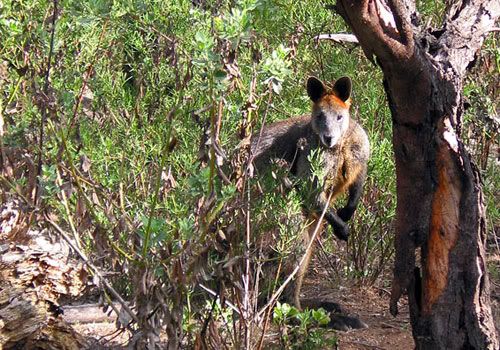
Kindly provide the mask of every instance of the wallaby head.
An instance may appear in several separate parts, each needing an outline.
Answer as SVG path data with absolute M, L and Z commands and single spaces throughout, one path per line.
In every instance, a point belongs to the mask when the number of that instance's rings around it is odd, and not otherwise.
M 350 116 L 349 113 L 351 89 L 351 80 L 347 77 L 343 77 L 337 80 L 331 90 L 318 79 L 314 77 L 310 77 L 307 82 L 307 89 L 308 95 L 313 102 L 312 115 L 312 129 L 318 136 L 324 147 L 329 148 L 333 148 L 338 144 L 349 127 Z

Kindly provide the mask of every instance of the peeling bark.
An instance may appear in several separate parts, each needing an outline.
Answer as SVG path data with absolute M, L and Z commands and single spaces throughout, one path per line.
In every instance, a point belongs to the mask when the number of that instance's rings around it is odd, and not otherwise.
M 72 296 L 78 296 L 85 286 L 87 275 L 82 265 L 75 262 L 68 258 L 68 252 L 62 245 L 51 243 L 47 238 L 47 232 L 41 232 L 30 229 L 28 224 L 30 220 L 25 217 L 26 210 L 18 203 L 14 201 L 10 201 L 0 207 L 0 349 L 81 349 L 85 347 L 85 339 L 72 329 L 61 317 L 62 310 L 57 303 L 61 295 Z
M 424 280 L 423 293 L 423 314 L 430 315 L 434 304 L 443 293 L 446 287 L 447 278 L 449 271 L 449 253 L 454 247 L 458 238 L 459 227 L 458 227 L 460 211 L 461 184 L 455 173 L 453 173 L 454 165 L 446 145 L 442 144 L 438 150 L 436 161 L 438 176 L 438 183 L 433 196 L 431 214 L 430 231 L 428 241 L 428 251 L 426 264 L 424 268 L 428 278 Z
M 387 94 L 393 122 L 393 142 L 396 165 L 397 187 L 396 236 L 395 242 L 396 254 L 390 309 L 393 314 L 397 314 L 397 303 L 402 294 L 408 293 L 413 334 L 417 349 L 499 349 L 499 344 L 493 322 L 489 300 L 489 286 L 485 263 L 485 215 L 479 175 L 460 139 L 461 120 L 463 111 L 462 80 L 488 32 L 500 15 L 500 0 L 462 0 L 449 8 L 442 28 L 436 30 L 420 27 L 414 3 L 409 0 L 339 0 L 335 8 L 353 30 L 367 56 L 380 66 L 384 74 L 384 86 Z

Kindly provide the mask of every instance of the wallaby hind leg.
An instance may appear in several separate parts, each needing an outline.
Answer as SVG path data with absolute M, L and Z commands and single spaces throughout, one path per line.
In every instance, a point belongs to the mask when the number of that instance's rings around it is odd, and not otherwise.
M 308 221 L 313 223 L 303 232 L 300 244 L 303 248 L 302 252 L 297 252 L 291 262 L 285 270 L 285 276 L 292 272 L 300 262 L 304 255 L 304 261 L 300 266 L 294 281 L 291 282 L 284 292 L 284 299 L 292 304 L 299 309 L 301 309 L 300 295 L 303 282 L 308 270 L 311 259 L 315 249 L 315 242 L 313 242 L 309 250 L 306 249 L 314 232 L 317 224 L 317 219 L 310 217 Z M 321 232 L 323 228 L 323 223 L 320 223 L 319 232 Z
M 308 271 L 309 266 L 316 247 L 316 242 L 313 242 L 309 250 L 296 255 L 294 264 L 289 264 L 289 269 L 286 273 L 291 273 L 305 253 L 304 260 L 298 271 L 295 281 L 291 283 L 285 291 L 284 297 L 287 301 L 293 303 L 300 311 L 303 308 L 322 308 L 329 313 L 330 319 L 328 326 L 334 329 L 345 331 L 352 329 L 361 329 L 369 327 L 357 316 L 352 315 L 339 304 L 333 301 L 323 300 L 316 298 L 301 299 L 300 295 L 304 279 Z M 304 231 L 300 244 L 306 249 L 313 236 L 318 221 L 315 217 L 308 229 Z M 318 228 L 320 233 L 324 228 L 323 221 Z

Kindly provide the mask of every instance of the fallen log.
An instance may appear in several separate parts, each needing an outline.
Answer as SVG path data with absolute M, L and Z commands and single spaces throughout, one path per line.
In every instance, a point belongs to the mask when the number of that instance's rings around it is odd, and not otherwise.
M 18 202 L 12 200 L 0 206 L 0 349 L 83 349 L 86 345 L 85 339 L 61 318 L 62 310 L 58 303 L 61 296 L 78 296 L 86 285 L 87 275 L 82 265 L 69 257 L 69 249 L 58 243 L 52 243 L 47 229 L 39 230 L 27 224 L 31 221 L 29 212 Z

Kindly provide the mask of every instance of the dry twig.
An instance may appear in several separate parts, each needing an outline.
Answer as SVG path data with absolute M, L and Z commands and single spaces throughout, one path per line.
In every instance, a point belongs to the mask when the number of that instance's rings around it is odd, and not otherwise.
M 45 218 L 50 225 L 54 227 L 61 236 L 81 258 L 99 279 L 106 289 L 108 289 L 111 293 L 135 322 L 138 324 L 139 320 L 137 316 L 130 308 L 127 303 L 100 272 L 98 268 L 90 262 L 86 254 L 81 251 L 71 239 L 67 233 L 58 225 L 45 213 Z M 116 313 L 117 311 L 111 303 L 111 305 Z

